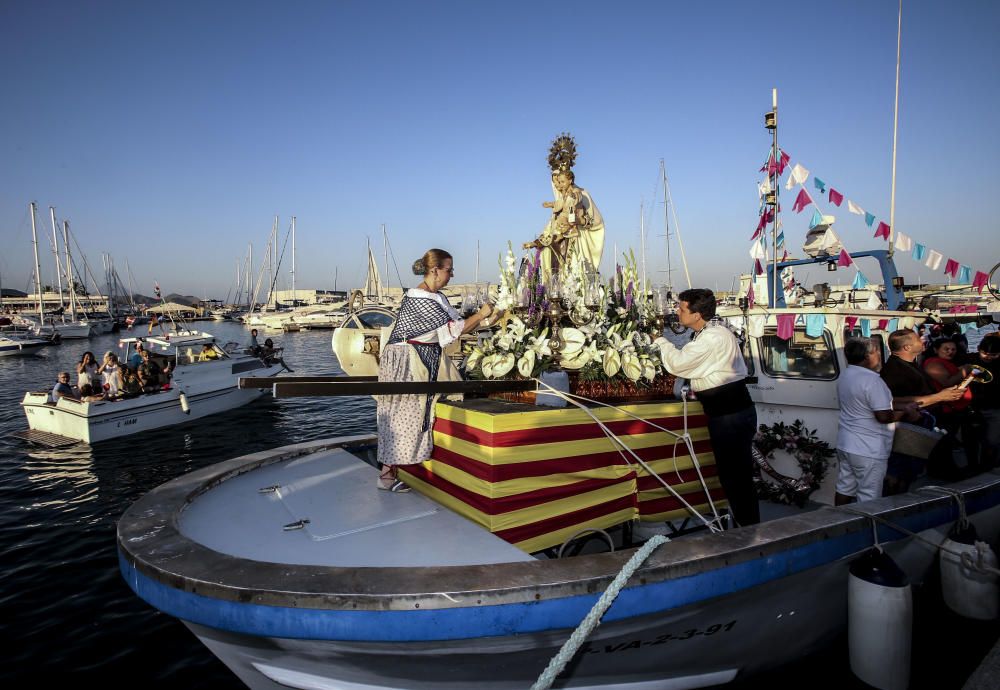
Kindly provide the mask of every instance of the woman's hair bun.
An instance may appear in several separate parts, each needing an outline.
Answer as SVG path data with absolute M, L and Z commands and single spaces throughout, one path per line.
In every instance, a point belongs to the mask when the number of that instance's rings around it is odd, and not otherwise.
M 423 257 L 413 262 L 412 267 L 412 271 L 414 275 L 420 276 L 424 276 L 427 272 L 425 263 Z

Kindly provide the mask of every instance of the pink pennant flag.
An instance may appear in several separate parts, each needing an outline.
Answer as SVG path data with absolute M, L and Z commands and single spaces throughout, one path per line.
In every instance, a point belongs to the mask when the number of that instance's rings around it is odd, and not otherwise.
M 958 271 L 960 267 L 959 262 L 951 258 L 948 258 L 945 266 L 944 273 L 951 276 L 953 278 L 957 278 Z
M 878 330 L 884 331 L 888 329 L 889 319 L 880 319 L 878 322 Z
M 758 225 L 758 226 L 749 241 L 753 241 L 757 239 L 762 233 L 763 229 L 761 225 Z
M 980 294 L 982 291 L 987 284 L 988 278 L 988 274 L 981 271 L 977 271 L 973 281 L 972 286 L 977 289 Z
M 853 262 L 850 256 L 845 249 L 841 249 L 838 259 L 837 263 L 838 267 L 846 267 L 850 266 Z
M 812 201 L 805 189 L 801 189 L 793 205 L 793 210 L 800 213 L 805 207 L 809 205 Z
M 844 196 L 833 188 L 831 187 L 829 191 L 829 198 L 830 202 L 839 207 L 843 203 Z
M 882 237 L 888 241 L 890 236 L 890 226 L 884 222 L 880 221 L 874 235 L 875 238 Z
M 781 260 L 783 262 L 787 260 L 789 255 L 787 249 L 783 251 L 783 256 Z
M 789 340 L 794 335 L 794 328 L 795 314 L 779 314 L 776 316 L 777 326 L 777 336 L 783 340 Z
M 753 308 L 755 305 L 755 293 L 752 282 L 748 288 L 747 297 L 749 308 Z
M 857 323 L 859 317 L 855 316 L 845 316 L 845 325 L 847 329 L 853 331 Z
M 759 259 L 755 259 L 755 274 L 758 275 L 762 275 L 764 272 L 764 270 Z
M 777 174 L 781 176 L 790 159 L 790 155 L 783 151 L 782 150 L 779 160 L 777 168 Z

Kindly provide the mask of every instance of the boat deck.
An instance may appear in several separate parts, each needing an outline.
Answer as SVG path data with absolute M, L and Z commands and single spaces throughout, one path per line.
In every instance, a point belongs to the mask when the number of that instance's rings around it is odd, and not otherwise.
M 350 567 L 416 567 L 450 565 L 474 565 L 533 560 L 531 556 L 448 509 L 416 493 L 394 493 L 376 490 L 377 470 L 346 450 L 335 448 L 263 467 L 253 472 L 230 478 L 195 498 L 179 516 L 179 531 L 186 537 L 218 552 L 250 560 L 303 565 Z

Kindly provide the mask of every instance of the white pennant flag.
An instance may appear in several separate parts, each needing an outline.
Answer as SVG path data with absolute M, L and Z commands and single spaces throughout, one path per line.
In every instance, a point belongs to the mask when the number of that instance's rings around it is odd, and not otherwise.
M 785 186 L 786 190 L 791 190 L 795 184 L 801 185 L 809 178 L 809 171 L 799 164 L 797 162 L 793 167 Z
M 751 258 L 758 259 L 762 259 L 766 260 L 767 255 L 762 242 L 756 241 L 751 248 L 750 253 Z
M 880 309 L 882 305 L 878 292 L 874 290 L 871 290 L 868 298 L 865 304 L 865 309 L 875 310 Z
M 819 246 L 822 249 L 828 250 L 834 247 L 840 247 L 839 239 L 830 227 L 828 227 L 824 234 Z
M 848 208 L 850 212 L 859 215 L 864 215 L 865 213 L 864 209 L 857 205 L 852 201 L 848 199 Z
M 912 241 L 909 236 L 900 232 L 896 232 L 895 248 L 901 251 L 912 251 Z
M 935 271 L 939 268 L 943 258 L 943 255 L 936 250 L 930 249 L 928 257 L 924 264 L 930 269 Z
M 769 178 L 768 178 L 758 184 L 758 190 L 759 198 L 763 198 L 767 194 L 772 191 Z

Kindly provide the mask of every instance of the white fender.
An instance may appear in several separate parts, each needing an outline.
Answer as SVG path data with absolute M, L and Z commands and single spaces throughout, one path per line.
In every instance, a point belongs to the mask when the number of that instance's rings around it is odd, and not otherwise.
M 999 566 L 996 554 L 985 542 L 979 541 L 969 544 L 959 542 L 948 538 L 942 543 L 940 557 L 940 568 L 943 600 L 951 610 L 964 617 L 981 620 L 995 620 L 1000 612 L 1000 584 L 996 575 L 969 568 L 961 562 L 961 555 L 953 555 L 950 551 L 968 555 L 972 562 L 995 569 Z
M 913 609 L 911 588 L 905 575 L 888 555 L 873 548 L 851 564 L 848 591 L 848 632 L 851 669 L 857 677 L 869 685 L 882 690 L 904 690 L 909 686 Z
M 187 397 L 185 393 L 181 392 L 179 396 L 180 405 L 182 410 L 185 414 L 190 414 L 190 406 Z

